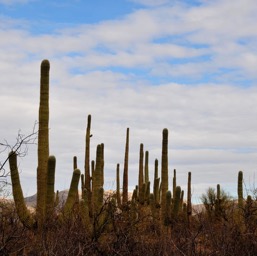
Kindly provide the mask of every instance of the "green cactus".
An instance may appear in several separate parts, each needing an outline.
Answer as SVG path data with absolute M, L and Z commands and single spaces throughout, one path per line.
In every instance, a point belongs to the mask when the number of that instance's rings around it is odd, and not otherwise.
M 124 164 L 123 181 L 123 189 L 122 200 L 123 204 L 127 203 L 128 201 L 128 169 L 129 151 L 129 128 L 127 128 L 126 135 L 126 142 L 125 149 Z
M 144 203 L 144 190 L 143 186 L 144 182 L 143 165 L 144 152 L 143 148 L 143 144 L 141 142 L 140 146 L 139 163 L 139 176 L 138 180 L 139 196 L 139 200 L 141 204 Z
M 145 193 L 145 197 L 144 195 L 145 201 L 149 206 L 150 200 L 150 185 L 151 185 L 149 180 L 146 184 Z
M 77 158 L 75 155 L 73 158 L 73 170 L 77 169 Z
M 120 166 L 121 165 L 117 164 L 116 173 L 116 198 L 118 207 L 122 206 L 121 205 L 121 201 L 120 188 Z
M 180 203 L 180 207 L 179 205 L 180 210 L 178 210 L 182 212 L 183 207 L 184 195 L 184 190 L 182 190 L 181 192 Z
M 34 225 L 34 221 L 30 213 L 27 208 L 24 200 L 23 193 L 20 182 L 19 173 L 17 165 L 17 154 L 14 152 L 12 150 L 9 154 L 9 162 L 10 170 L 12 185 L 12 191 L 16 209 L 18 215 L 20 220 L 23 224 L 25 226 L 31 229 Z
M 170 224 L 171 220 L 171 191 L 167 191 L 166 194 L 166 199 L 165 212 L 164 225 L 167 226 Z
M 103 182 L 102 184 L 103 180 L 102 175 L 103 175 L 102 170 L 103 165 L 102 160 L 103 155 L 102 151 L 103 149 L 102 145 L 98 145 L 97 147 L 96 156 L 96 162 L 95 169 L 93 173 L 92 191 L 93 213 L 96 214 L 97 214 L 99 209 L 100 209 L 102 205 L 103 204 L 98 202 L 103 201 L 103 197 L 101 200 L 99 198 L 102 196 L 98 193 L 101 193 L 100 189 L 102 188 Z
M 80 175 L 81 173 L 79 169 L 77 169 L 73 171 L 73 174 L 69 190 L 68 195 L 66 202 L 64 206 L 64 213 L 66 214 L 70 214 L 72 210 L 75 203 L 76 203 L 78 191 L 78 186 L 80 178 Z
M 188 172 L 188 177 L 187 192 L 187 215 L 190 216 L 192 215 L 192 204 L 191 199 L 192 195 L 191 188 L 191 172 Z
M 241 171 L 239 171 L 238 176 L 238 189 L 237 187 L 238 195 L 238 207 L 241 208 L 243 207 L 243 172 Z
M 160 182 L 160 178 L 158 178 L 154 180 L 154 199 L 156 206 L 159 206 L 160 202 L 160 185 L 159 187 Z
M 55 178 L 55 172 L 56 160 L 54 156 L 49 156 L 48 160 L 47 171 L 47 188 L 46 207 L 46 215 L 47 219 L 49 219 L 53 213 L 54 208 L 55 204 L 55 194 L 54 190 Z
M 168 129 L 164 128 L 166 129 L 163 129 L 162 148 L 162 154 L 161 173 L 161 216 L 164 224 L 165 216 L 166 198 L 166 194 L 168 190 Z
M 37 207 L 36 209 L 38 224 L 40 228 L 43 224 L 45 212 L 46 193 L 47 167 L 47 163 L 49 155 L 49 76 L 50 64 L 48 60 L 43 60 L 41 63 L 40 91 L 39 121 L 38 140 L 38 156 L 37 179 Z
M 176 178 L 176 169 L 174 169 L 174 170 L 173 174 L 174 172 L 173 177 L 173 197 L 175 197 L 175 193 L 177 185 Z
M 145 166 L 144 182 L 147 184 L 149 181 L 149 170 L 148 166 L 149 158 L 149 153 L 147 150 L 145 153 L 145 164 L 144 168 Z
M 85 179 L 84 174 L 81 174 L 81 192 L 82 194 L 81 195 L 82 199 L 86 199 L 84 198 L 85 194 L 84 192 L 85 188 Z
M 84 181 L 85 187 L 87 191 L 86 195 L 89 197 L 86 199 L 86 203 L 87 201 L 90 206 L 91 204 L 91 200 L 92 194 L 91 185 L 90 166 L 90 147 L 91 129 L 91 115 L 88 115 L 87 124 L 86 134 L 85 143 L 85 154 L 84 173 Z
M 102 147 L 101 152 L 101 177 L 100 175 L 101 179 L 101 185 L 103 188 L 104 184 L 104 145 L 102 142 L 101 147 Z
M 180 206 L 181 191 L 181 187 L 179 186 L 177 186 L 175 192 L 174 201 L 173 210 L 173 214 L 174 218 L 177 218 L 179 212 Z
M 157 179 L 158 179 L 158 159 L 155 159 L 155 163 L 154 174 L 154 180 Z

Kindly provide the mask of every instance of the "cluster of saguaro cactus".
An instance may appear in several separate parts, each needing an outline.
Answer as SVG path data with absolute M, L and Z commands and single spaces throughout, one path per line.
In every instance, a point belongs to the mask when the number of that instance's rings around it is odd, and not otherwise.
M 40 91 L 39 121 L 38 138 L 38 156 L 37 179 L 37 195 L 36 216 L 29 212 L 25 204 L 22 190 L 20 182 L 17 164 L 17 156 L 15 152 L 9 152 L 9 161 L 13 193 L 13 197 L 18 215 L 22 223 L 29 228 L 37 227 L 41 229 L 46 221 L 52 216 L 57 199 L 55 196 L 54 188 L 55 178 L 55 170 L 56 160 L 54 156 L 49 156 L 49 129 L 48 125 L 49 121 L 49 78 L 50 64 L 48 60 L 43 60 L 41 64 Z M 64 206 L 64 212 L 69 212 L 72 208 L 76 200 L 78 191 L 78 184 L 80 177 L 80 171 L 76 168 L 74 169 L 67 200 Z M 76 165 L 74 160 L 74 166 Z
M 158 160 L 155 158 L 154 167 L 154 172 L 152 194 L 149 173 L 149 152 L 144 150 L 144 145 L 140 143 L 138 182 L 133 192 L 131 200 L 129 200 L 128 193 L 128 171 L 129 149 L 129 129 L 127 127 L 126 136 L 123 178 L 122 189 L 120 186 L 120 164 L 117 164 L 116 175 L 116 206 L 122 210 L 126 211 L 130 209 L 129 215 L 134 220 L 140 215 L 137 211 L 148 209 L 152 214 L 153 219 L 160 220 L 163 225 L 169 225 L 173 220 L 177 220 L 181 212 L 187 221 L 189 226 L 192 213 L 191 190 L 191 172 L 188 173 L 187 196 L 187 203 L 184 202 L 184 192 L 177 184 L 176 171 L 174 168 L 173 177 L 173 188 L 171 192 L 169 189 L 168 150 L 168 129 L 163 129 L 162 138 L 161 177 L 159 177 L 158 168 Z M 37 189 L 37 196 L 36 215 L 31 214 L 26 207 L 20 182 L 17 164 L 17 156 L 15 152 L 10 152 L 9 159 L 14 200 L 19 217 L 22 223 L 29 228 L 38 227 L 41 229 L 44 225 L 55 213 L 55 208 L 59 200 L 54 188 L 55 180 L 55 172 L 56 160 L 54 156 L 49 156 L 49 76 L 50 64 L 48 60 L 43 60 L 41 64 L 39 117 L 38 146 Z M 62 216 L 69 216 L 73 213 L 74 205 L 79 205 L 79 208 L 83 214 L 83 220 L 88 229 L 92 230 L 92 223 L 98 218 L 104 204 L 104 144 L 99 144 L 96 149 L 96 156 L 95 160 L 90 161 L 91 118 L 88 114 L 85 142 L 85 152 L 84 171 L 83 175 L 78 168 L 77 163 L 77 158 L 73 157 L 73 173 L 67 199 L 63 208 Z M 239 207 L 243 207 L 243 174 L 241 170 L 238 175 L 238 203 Z M 221 200 L 220 186 L 218 184 L 216 207 L 218 210 Z M 78 186 L 81 179 L 81 197 L 79 199 Z M 100 218 L 103 222 L 106 215 Z M 249 205 L 252 200 L 248 199 Z M 98 226 L 102 224 L 98 222 Z

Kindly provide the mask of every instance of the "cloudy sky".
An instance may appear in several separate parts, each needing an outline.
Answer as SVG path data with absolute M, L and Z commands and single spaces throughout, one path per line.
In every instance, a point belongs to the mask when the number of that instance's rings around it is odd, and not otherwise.
M 69 187 L 72 170 L 72 159 L 75 154 L 78 158 L 79 169 L 83 170 L 86 122 L 88 113 L 92 115 L 92 127 L 91 154 L 94 159 L 96 144 L 105 143 L 105 189 L 115 189 L 115 171 L 117 162 L 123 166 L 126 128 L 130 128 L 129 184 L 131 191 L 137 183 L 139 150 L 140 143 L 144 143 L 144 149 L 149 151 L 150 173 L 153 177 L 154 162 L 155 158 L 161 159 L 162 129 L 169 128 L 169 155 L 170 189 L 173 169 L 177 169 L 178 183 L 186 189 L 188 171 L 192 171 L 193 195 L 196 199 L 210 186 L 218 184 L 235 196 L 238 171 L 243 169 L 246 187 L 253 186 L 257 164 L 257 31 L 257 2 L 253 0 L 179 0 L 99 0 L 91 1 L 73 0 L 51 1 L 29 0 L 0 0 L 0 115 L 1 119 L 0 132 L 0 142 L 5 140 L 13 144 L 19 130 L 24 134 L 29 134 L 38 118 L 40 62 L 48 58 L 51 64 L 50 77 L 50 152 L 57 157 L 56 189 L 62 189 Z M 26 197 L 36 192 L 37 147 L 31 145 L 27 156 L 19 160 L 23 190 Z M 6 156 L 5 151 L 1 156 L 2 161 Z

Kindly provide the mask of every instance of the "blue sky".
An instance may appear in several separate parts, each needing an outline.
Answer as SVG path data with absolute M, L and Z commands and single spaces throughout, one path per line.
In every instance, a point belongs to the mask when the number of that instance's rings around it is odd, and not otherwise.
M 92 141 L 92 153 L 98 143 L 106 143 L 106 189 L 113 189 L 116 163 L 123 164 L 125 136 L 126 128 L 131 127 L 130 177 L 131 190 L 137 181 L 139 143 L 144 143 L 145 149 L 150 151 L 150 164 L 156 158 L 160 159 L 161 139 L 162 129 L 166 127 L 170 133 L 170 170 L 176 168 L 180 185 L 185 189 L 187 172 L 191 170 L 195 197 L 199 196 L 209 186 L 215 186 L 219 183 L 235 195 L 237 171 L 244 170 L 246 183 L 253 179 L 256 170 L 257 148 L 256 125 L 257 103 L 257 34 L 256 25 L 257 2 L 253 0 L 181 1 L 162 0 L 58 1 L 20 0 L 0 0 L 0 100 L 1 104 L 0 115 L 4 123 L 0 128 L 1 139 L 13 142 L 19 129 L 25 134 L 30 132 L 37 118 L 39 91 L 39 68 L 41 60 L 49 59 L 51 63 L 51 112 L 50 117 L 51 151 L 57 158 L 56 189 L 65 189 L 69 184 L 70 179 L 69 175 L 73 154 L 78 156 L 81 170 L 83 170 L 84 135 L 87 115 L 92 113 L 92 127 L 94 135 Z M 30 195 L 36 191 L 35 171 L 36 167 L 36 149 L 32 146 L 27 157 L 20 160 L 22 179 L 25 194 Z

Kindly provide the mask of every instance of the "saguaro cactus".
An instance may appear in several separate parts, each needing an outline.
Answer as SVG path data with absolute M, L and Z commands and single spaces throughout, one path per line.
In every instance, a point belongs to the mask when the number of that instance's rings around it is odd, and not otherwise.
M 68 196 L 66 202 L 64 206 L 64 213 L 66 214 L 70 214 L 73 207 L 76 201 L 78 192 L 78 186 L 80 178 L 80 175 L 81 173 L 79 169 L 77 169 L 73 171 L 73 174 L 72 179 L 70 184 L 70 188 L 68 194 Z
M 192 194 L 191 189 L 191 172 L 188 172 L 188 177 L 187 192 L 187 207 L 188 223 L 191 221 L 189 219 L 192 214 L 192 207 L 191 198 Z
M 101 191 L 103 183 L 101 182 L 103 181 L 102 174 L 103 176 L 102 169 L 102 159 L 103 155 L 102 151 L 103 149 L 102 145 L 97 145 L 96 160 L 95 171 L 94 169 L 93 176 L 92 191 L 93 213 L 96 214 L 97 214 L 101 206 L 102 206 L 103 198 L 100 200 L 101 194 L 102 193 Z
M 166 129 L 163 129 L 162 148 L 162 154 L 161 173 L 161 192 L 162 190 L 161 197 L 161 214 L 163 222 L 164 222 L 165 218 L 165 214 L 166 198 L 166 193 L 168 190 L 168 129 L 164 128 Z
M 48 160 L 47 171 L 47 189 L 46 208 L 46 214 L 47 218 L 50 217 L 53 212 L 55 204 L 55 194 L 54 190 L 55 178 L 55 172 L 56 160 L 54 156 L 49 156 Z
M 177 185 L 176 178 L 176 169 L 174 169 L 173 176 L 173 199 L 175 197 L 175 193 Z
M 86 202 L 90 203 L 88 204 L 91 205 L 91 194 L 92 196 L 91 186 L 90 167 L 90 146 L 91 128 L 91 115 L 88 115 L 87 124 L 86 134 L 85 143 L 85 161 L 84 166 L 85 174 L 84 179 L 85 177 L 85 186 L 86 192 L 84 195 L 88 197 L 86 200 Z
M 127 203 L 128 201 L 128 169 L 129 151 L 129 128 L 127 128 L 126 137 L 125 153 L 124 162 L 123 182 L 123 189 L 122 200 L 123 204 Z
M 167 191 L 165 196 L 166 196 L 165 214 L 164 223 L 165 226 L 168 226 L 170 224 L 171 218 L 171 191 Z
M 143 187 L 144 182 L 143 165 L 144 152 L 143 148 L 143 144 L 141 142 L 140 146 L 139 163 L 139 175 L 138 182 L 139 196 L 139 200 L 142 205 L 144 202 L 144 185 Z
M 145 163 L 144 170 L 145 168 L 144 182 L 147 184 L 149 181 L 149 170 L 148 166 L 149 158 L 149 153 L 147 150 L 145 153 Z
M 239 171 L 238 176 L 238 189 L 237 187 L 238 191 L 238 207 L 241 208 L 243 207 L 243 172 L 241 171 Z
M 40 90 L 40 95 L 39 118 L 38 142 L 38 156 L 37 179 L 37 206 L 36 210 L 38 222 L 39 226 L 41 226 L 44 219 L 45 212 L 46 190 L 47 163 L 49 155 L 49 76 L 50 64 L 48 60 L 43 60 L 41 64 Z
M 121 201 L 120 188 L 120 166 L 121 165 L 117 164 L 116 171 L 116 198 L 118 207 L 122 206 L 121 205 Z
M 12 185 L 13 196 L 15 203 L 16 210 L 20 220 L 23 224 L 24 225 L 30 228 L 34 225 L 34 221 L 27 208 L 24 199 L 22 189 L 20 183 L 19 174 L 17 164 L 17 154 L 13 151 L 9 153 L 9 161 L 11 177 Z
M 175 218 L 177 217 L 179 212 L 180 206 L 181 189 L 181 187 L 179 186 L 177 186 L 175 192 L 174 198 L 173 213 Z

